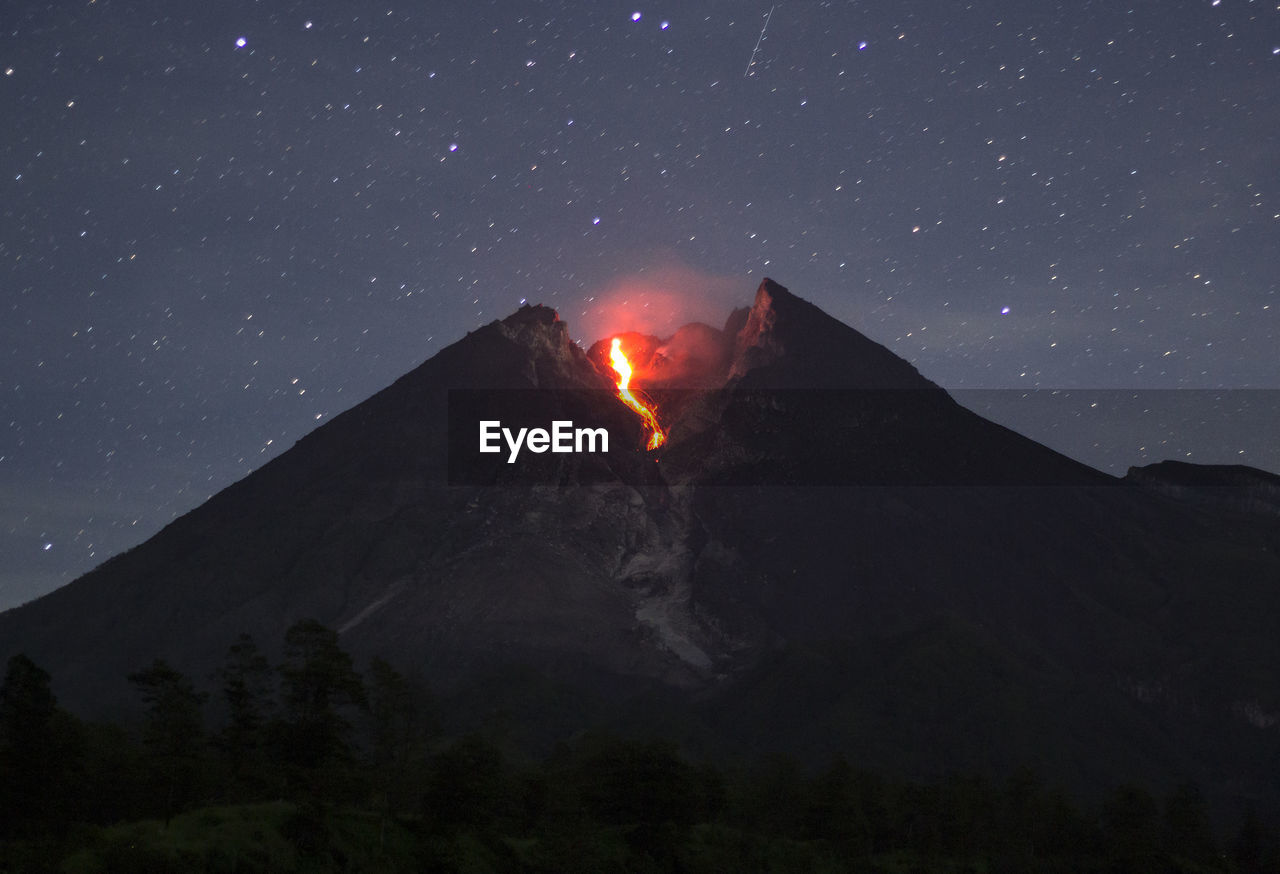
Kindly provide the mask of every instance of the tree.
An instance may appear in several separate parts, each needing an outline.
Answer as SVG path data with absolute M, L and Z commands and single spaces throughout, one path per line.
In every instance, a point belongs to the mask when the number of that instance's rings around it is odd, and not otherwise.
M 1280 854 L 1277 850 L 1274 839 L 1262 822 L 1252 804 L 1245 809 L 1244 819 L 1232 847 L 1232 856 L 1237 870 L 1244 874 L 1260 874 L 1265 871 L 1273 872 L 1280 868 Z
M 369 667 L 370 754 L 378 790 L 381 795 L 385 812 L 393 814 L 407 809 L 425 763 L 427 743 L 435 730 L 433 707 L 425 691 L 398 672 L 385 660 L 374 657 Z
M 769 754 L 762 759 L 753 773 L 747 774 L 747 783 L 743 788 L 738 812 L 747 831 L 759 835 L 797 835 L 802 834 L 806 809 L 807 785 L 800 764 L 792 757 L 780 754 Z
M 147 709 L 143 730 L 143 744 L 164 789 L 163 813 L 167 824 L 176 810 L 192 798 L 197 781 L 199 760 L 202 749 L 202 706 L 206 696 L 196 691 L 189 679 L 157 657 L 147 669 L 129 675 L 128 680 L 137 687 Z
M 238 782 L 255 773 L 260 774 L 266 737 L 266 728 L 271 715 L 273 683 L 273 671 L 266 657 L 261 653 L 250 635 L 242 633 L 228 651 L 225 663 L 218 673 L 222 686 L 222 695 L 227 707 L 228 721 L 215 739 L 216 745 L 226 755 L 234 779 Z
M 11 833 L 22 823 L 41 824 L 58 812 L 66 775 L 74 757 L 74 747 L 68 734 L 68 718 L 58 710 L 49 674 L 24 655 L 19 653 L 10 659 L 3 683 L 0 687 L 0 825 L 0 834 Z
M 1159 807 L 1148 791 L 1136 785 L 1122 785 L 1113 791 L 1104 804 L 1102 811 L 1102 824 L 1109 860 L 1115 869 L 1130 872 L 1155 872 L 1162 869 L 1163 863 L 1159 849 Z
M 1037 846 L 1039 837 L 1046 825 L 1042 820 L 1045 805 L 1043 796 L 1044 784 L 1038 774 L 1025 766 L 1016 770 L 1007 780 L 1003 791 L 1001 818 L 1007 849 L 1018 859 L 1028 861 L 1045 850 L 1045 846 Z
M 858 796 L 854 770 L 842 756 L 832 762 L 812 783 L 806 815 L 805 830 L 809 837 L 837 842 L 845 854 L 864 854 L 870 850 L 870 830 Z
M 585 804 L 595 818 L 607 823 L 619 825 L 637 823 L 651 825 L 670 821 L 681 827 L 695 823 L 703 811 L 703 799 L 699 795 L 700 777 L 681 756 L 675 743 L 666 741 L 645 742 L 617 739 L 588 755 L 580 769 L 581 793 Z
M 337 633 L 312 619 L 303 619 L 286 631 L 284 663 L 280 667 L 283 719 L 278 737 L 284 759 L 302 770 L 313 770 L 325 763 L 350 760 L 351 723 L 345 714 L 353 709 L 368 707 L 361 676 L 355 671 L 351 657 L 339 645 Z
M 951 775 L 941 784 L 939 798 L 939 810 L 942 846 L 947 853 L 967 858 L 975 858 L 987 855 L 994 849 L 998 801 L 994 788 L 980 775 Z
M 520 812 L 519 795 L 501 750 L 482 736 L 473 733 L 463 737 L 433 757 L 423 799 L 425 819 L 433 829 L 443 832 L 469 829 L 496 831 L 514 821 Z
M 1164 814 L 1166 837 L 1166 845 L 1175 856 L 1202 864 L 1211 865 L 1217 862 L 1218 854 L 1205 800 L 1199 788 L 1193 783 L 1184 783 L 1174 788 L 1166 798 Z

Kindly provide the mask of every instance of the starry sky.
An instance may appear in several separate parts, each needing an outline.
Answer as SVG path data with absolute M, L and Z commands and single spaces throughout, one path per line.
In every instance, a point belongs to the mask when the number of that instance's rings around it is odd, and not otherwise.
M 767 275 L 898 353 L 971 406 L 1109 472 L 1168 457 L 1280 468 L 1277 451 L 1280 227 L 1280 10 L 1274 0 L 743 2 L 459 2 L 8 0 L 0 17 L 0 551 L 0 610 L 52 589 L 148 536 L 474 328 L 536 301 L 555 307 L 584 345 L 618 328 L 669 329 L 696 317 L 719 324 Z

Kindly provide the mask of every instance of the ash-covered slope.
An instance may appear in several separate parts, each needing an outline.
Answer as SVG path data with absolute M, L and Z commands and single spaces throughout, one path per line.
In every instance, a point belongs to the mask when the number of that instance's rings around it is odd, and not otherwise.
M 626 335 L 626 346 L 670 436 L 658 453 L 645 453 L 639 419 L 613 397 L 605 343 L 583 352 L 550 310 L 530 307 L 469 335 L 139 547 L 41 600 L 0 615 L 0 656 L 24 650 L 53 674 L 61 700 L 88 713 L 128 701 L 123 676 L 159 654 L 198 677 L 207 676 L 241 630 L 270 646 L 296 618 L 310 616 L 341 630 L 346 646 L 417 671 L 458 702 L 457 714 L 508 710 L 542 740 L 603 720 L 678 730 L 689 744 L 722 752 L 782 749 L 815 761 L 839 753 L 866 765 L 914 774 L 1032 766 L 1077 788 L 1195 778 L 1218 798 L 1279 799 L 1280 645 L 1271 627 L 1280 610 L 1280 537 L 1268 519 L 1216 516 L 1098 473 L 968 411 L 889 351 L 766 279 L 750 309 L 733 313 L 723 328 L 691 324 L 669 339 Z M 523 389 L 552 417 L 603 421 L 621 445 L 607 456 L 535 456 L 536 481 L 481 473 L 449 486 L 446 423 L 450 388 Z
M 567 415 L 552 389 L 590 389 L 607 398 L 613 385 L 570 338 L 552 310 L 532 306 L 470 334 L 382 391 L 313 432 L 284 454 L 131 550 L 56 592 L 0 616 L 0 651 L 26 651 L 57 678 L 59 697 L 75 709 L 91 713 L 132 703 L 123 677 L 158 654 L 199 678 L 209 675 L 237 633 L 248 631 L 269 647 L 294 620 L 310 616 L 341 630 L 349 646 L 423 667 L 432 679 L 445 682 L 479 660 L 530 659 L 553 673 L 561 660 L 605 675 L 614 670 L 680 683 L 684 664 L 657 647 L 638 642 L 632 595 L 611 580 L 627 541 L 656 535 L 648 504 L 631 487 L 605 486 L 590 489 L 453 487 L 446 485 L 448 388 L 533 389 L 548 402 L 547 419 Z M 628 410 L 611 405 L 596 414 L 622 436 L 641 431 Z M 576 459 L 558 455 L 566 479 L 572 481 Z

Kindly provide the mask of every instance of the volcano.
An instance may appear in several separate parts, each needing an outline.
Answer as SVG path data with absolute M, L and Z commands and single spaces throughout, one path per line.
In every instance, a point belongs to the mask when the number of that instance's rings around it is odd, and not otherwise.
M 1075 791 L 1094 792 L 1128 779 L 1159 787 L 1194 779 L 1219 805 L 1280 800 L 1280 634 L 1280 536 L 1270 504 L 1196 500 L 1196 476 L 1110 478 L 968 411 L 903 359 L 767 279 L 750 307 L 732 313 L 723 327 L 689 324 L 667 338 L 624 333 L 582 349 L 553 310 L 535 305 L 476 330 L 137 547 L 43 598 L 0 615 L 0 657 L 22 651 L 52 673 L 61 702 L 84 715 L 118 715 L 131 705 L 125 676 L 159 655 L 194 678 L 208 677 L 241 631 L 268 645 L 306 616 L 339 630 L 345 646 L 359 655 L 380 655 L 432 684 L 459 726 L 505 712 L 522 742 L 541 746 L 593 725 L 675 735 L 694 753 L 740 756 L 781 750 L 818 764 L 838 753 L 861 765 L 914 776 L 969 770 L 998 774 L 1026 765 Z M 531 421 L 586 421 L 610 434 L 609 452 L 460 457 L 477 433 L 456 398 L 517 396 Z M 614 349 L 620 346 L 666 441 L 655 448 L 643 417 L 620 399 Z

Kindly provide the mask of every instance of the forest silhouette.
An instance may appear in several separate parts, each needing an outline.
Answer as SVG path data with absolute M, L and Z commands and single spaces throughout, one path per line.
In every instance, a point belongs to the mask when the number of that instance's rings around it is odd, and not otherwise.
M 143 709 L 140 723 L 126 725 L 84 721 L 58 708 L 50 675 L 22 654 L 10 659 L 0 692 L 0 872 L 697 871 L 935 871 L 1260 872 L 1280 869 L 1277 834 L 1250 811 L 1229 829 L 1215 829 L 1198 788 L 1183 783 L 1159 798 L 1145 787 L 1122 784 L 1101 801 L 1081 805 L 1025 769 L 1003 778 L 958 774 L 930 782 L 861 770 L 854 750 L 815 772 L 782 755 L 731 765 L 692 761 L 673 740 L 594 731 L 566 739 L 546 755 L 532 756 L 510 744 L 499 713 L 489 729 L 449 736 L 440 703 L 423 685 L 376 657 L 360 672 L 332 629 L 305 619 L 286 631 L 280 664 L 273 665 L 248 634 L 231 643 L 210 694 L 160 658 L 129 676 Z

